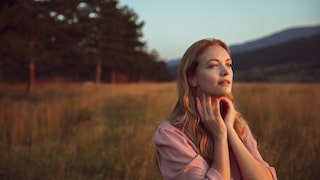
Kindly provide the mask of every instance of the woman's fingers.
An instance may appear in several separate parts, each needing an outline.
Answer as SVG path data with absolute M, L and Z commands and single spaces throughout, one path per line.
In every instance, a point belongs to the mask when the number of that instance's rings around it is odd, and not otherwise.
M 215 103 L 214 114 L 216 117 L 220 117 L 221 116 L 220 111 L 220 99 L 215 99 Z
M 222 118 L 220 114 L 220 108 L 219 104 L 220 100 L 212 97 L 210 95 L 203 93 L 201 93 L 200 98 L 198 96 L 196 99 L 197 110 L 198 110 L 201 120 L 204 125 L 213 136 L 214 137 L 222 137 L 226 135 L 226 128 Z
M 196 97 L 196 101 L 197 109 L 199 113 L 201 119 L 203 119 L 204 118 L 203 113 L 203 107 L 199 97 Z
M 215 118 L 215 117 L 213 113 L 212 100 L 212 99 L 210 95 L 206 94 L 206 98 L 208 106 L 207 104 L 207 113 L 210 120 L 210 116 L 211 118 Z
M 226 109 L 225 120 L 224 118 L 225 123 L 231 127 L 233 127 L 237 112 L 234 107 L 233 103 L 228 99 L 226 98 L 222 98 L 221 101 L 223 101 L 225 103 L 227 110 Z
M 209 118 L 208 110 L 207 97 L 208 96 L 204 93 L 201 93 L 200 97 L 201 96 L 202 113 L 203 118 L 201 119 L 204 120 L 209 120 L 210 116 Z
M 212 98 L 209 94 L 202 92 L 200 92 L 199 95 L 201 97 L 196 97 L 196 103 L 197 109 L 199 113 L 201 120 L 207 120 L 216 121 L 220 120 L 223 121 L 221 114 L 220 104 L 222 100 L 223 101 L 226 102 L 230 107 L 230 103 L 233 104 L 227 99 L 223 98 L 217 99 L 219 98 Z
M 214 120 L 214 121 L 220 118 L 220 112 L 219 101 L 218 99 L 214 99 L 209 95 L 205 93 L 202 92 L 200 95 L 200 99 L 199 97 L 196 98 L 197 108 L 198 111 L 202 120 Z

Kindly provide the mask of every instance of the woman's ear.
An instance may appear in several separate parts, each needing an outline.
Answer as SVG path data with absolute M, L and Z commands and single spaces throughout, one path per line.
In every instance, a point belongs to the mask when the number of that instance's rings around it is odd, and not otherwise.
M 191 77 L 189 77 L 188 80 L 189 84 L 194 87 L 197 87 L 198 85 L 195 77 L 193 76 Z

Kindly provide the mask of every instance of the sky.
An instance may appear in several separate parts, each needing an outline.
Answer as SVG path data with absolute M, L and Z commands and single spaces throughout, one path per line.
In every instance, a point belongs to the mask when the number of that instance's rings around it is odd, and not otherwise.
M 142 29 L 143 35 L 142 40 L 146 42 L 149 51 L 156 50 L 161 58 L 166 61 L 182 57 L 186 49 L 195 41 L 205 38 L 212 38 L 221 39 L 229 45 L 241 44 L 250 41 L 287 29 L 296 27 L 320 25 L 320 0 L 314 0 L 244 0 L 229 0 L 225 1 L 221 0 L 134 0 L 119 0 L 119 6 L 126 5 L 138 15 L 138 22 L 144 21 L 145 25 Z

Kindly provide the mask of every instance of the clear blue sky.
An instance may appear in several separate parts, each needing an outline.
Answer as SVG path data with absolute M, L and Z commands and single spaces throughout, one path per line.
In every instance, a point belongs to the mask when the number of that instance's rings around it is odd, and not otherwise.
M 285 29 L 295 27 L 320 25 L 320 0 L 314 0 L 244 0 L 246 1 L 236 0 L 221 1 L 213 0 L 119 0 L 119 6 L 126 5 L 134 11 L 139 17 L 138 21 L 144 21 L 145 25 L 143 28 L 143 40 L 147 42 L 148 50 L 156 49 L 162 59 L 169 60 L 181 57 L 188 46 L 195 41 L 204 38 L 215 38 L 220 39 L 231 45 L 239 44 L 260 38 Z

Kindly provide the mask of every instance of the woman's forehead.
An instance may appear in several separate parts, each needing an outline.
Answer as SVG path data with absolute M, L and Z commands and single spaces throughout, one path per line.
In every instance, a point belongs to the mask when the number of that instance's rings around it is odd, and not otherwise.
M 205 51 L 198 57 L 199 63 L 205 63 L 211 60 L 223 61 L 230 60 L 230 56 L 228 52 L 222 47 L 218 45 L 213 45 L 215 46 L 211 46 L 207 47 Z

